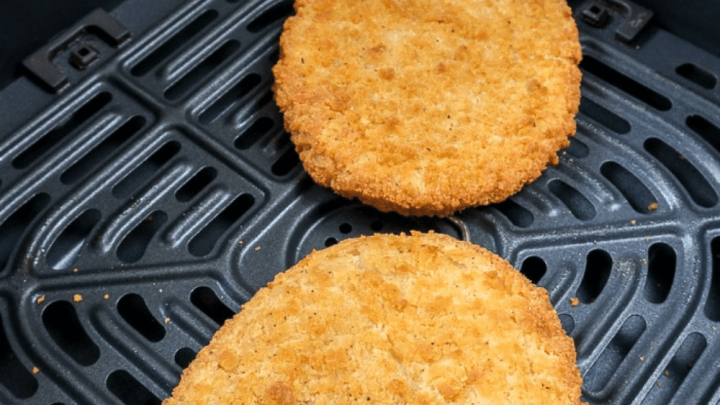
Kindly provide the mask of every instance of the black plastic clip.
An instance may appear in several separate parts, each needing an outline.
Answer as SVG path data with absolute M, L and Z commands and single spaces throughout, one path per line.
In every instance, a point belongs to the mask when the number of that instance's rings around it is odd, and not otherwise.
M 623 17 L 625 21 L 615 30 L 615 36 L 620 40 L 626 43 L 631 42 L 647 24 L 654 15 L 653 11 L 627 0 L 598 0 L 585 7 L 581 13 L 581 18 L 590 25 L 601 28 L 608 24 L 610 15 Z
M 93 33 L 112 46 L 117 47 L 131 37 L 130 32 L 122 25 L 103 10 L 97 9 L 85 17 L 72 27 L 57 36 L 49 43 L 22 61 L 23 65 L 56 92 L 68 83 L 68 77 L 51 62 L 56 55 L 79 37 L 88 33 Z M 78 69 L 82 70 L 99 57 L 99 53 L 88 45 L 84 45 L 71 55 L 70 63 Z

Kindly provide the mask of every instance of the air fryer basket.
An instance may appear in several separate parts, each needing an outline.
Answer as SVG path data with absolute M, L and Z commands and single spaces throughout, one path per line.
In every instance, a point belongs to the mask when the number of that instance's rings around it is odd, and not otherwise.
M 380 212 L 315 185 L 301 167 L 272 96 L 272 74 L 283 20 L 292 13 L 292 0 L 166 2 L 149 6 L 129 0 L 110 12 L 98 10 L 24 61 L 27 74 L 0 92 L 0 322 L 0 404 L 156 404 L 169 395 L 183 369 L 218 329 L 256 290 L 311 251 L 363 234 L 427 229 L 467 238 L 505 257 L 535 283 L 546 288 L 565 328 L 575 341 L 584 382 L 582 397 L 591 404 L 715 404 L 720 402 L 720 260 L 720 91 L 717 84 L 720 59 L 652 24 L 649 11 L 626 1 L 573 1 L 584 52 L 582 94 L 577 136 L 542 177 L 502 204 L 463 211 L 450 218 L 409 218 Z

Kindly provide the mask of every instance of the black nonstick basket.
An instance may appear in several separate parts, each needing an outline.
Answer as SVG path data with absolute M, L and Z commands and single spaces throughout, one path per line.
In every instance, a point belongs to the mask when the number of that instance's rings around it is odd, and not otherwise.
M 560 163 L 509 200 L 492 206 L 466 210 L 448 218 L 410 218 L 380 212 L 315 185 L 302 168 L 270 92 L 283 20 L 293 13 L 291 0 L 223 0 L 146 2 L 129 0 L 108 10 L 96 9 L 22 60 L 21 76 L 0 91 L 0 403 L 51 405 L 90 404 L 156 405 L 170 394 L 182 371 L 217 330 L 259 288 L 314 249 L 330 246 L 345 238 L 378 232 L 435 231 L 465 238 L 505 257 L 533 282 L 547 289 L 566 331 L 575 340 L 585 400 L 591 404 L 720 404 L 720 85 L 720 42 L 702 42 L 703 27 L 692 25 L 692 12 L 708 22 L 708 14 L 664 4 L 643 6 L 623 0 L 571 0 L 584 52 L 581 106 L 576 137 L 560 155 Z M 676 13 L 680 28 L 663 25 L 660 13 Z

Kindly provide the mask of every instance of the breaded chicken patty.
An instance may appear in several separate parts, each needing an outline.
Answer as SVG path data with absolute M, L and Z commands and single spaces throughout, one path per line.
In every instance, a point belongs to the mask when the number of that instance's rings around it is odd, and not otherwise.
M 548 164 L 557 164 L 557 152 L 568 144 L 568 137 L 575 133 L 574 115 L 578 111 L 581 51 L 577 29 L 565 0 L 364 0 L 296 0 L 296 15 L 286 20 L 280 42 L 280 58 L 273 70 L 275 76 L 274 95 L 305 169 L 316 182 L 344 196 L 358 199 L 383 211 L 396 211 L 405 215 L 447 215 L 464 208 L 502 201 L 539 176 Z
M 245 304 L 239 314 L 227 321 L 182 375 L 181 382 L 164 405 L 215 404 L 299 404 L 330 405 L 353 404 L 527 404 L 580 405 L 581 378 L 577 368 L 573 341 L 566 335 L 544 289 L 535 286 L 500 257 L 480 247 L 435 233 L 406 235 L 379 235 L 350 239 L 312 254 L 276 278 Z

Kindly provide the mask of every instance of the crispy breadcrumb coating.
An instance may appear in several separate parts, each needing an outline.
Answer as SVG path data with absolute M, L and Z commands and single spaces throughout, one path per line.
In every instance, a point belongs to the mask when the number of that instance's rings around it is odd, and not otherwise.
M 296 0 L 296 16 L 287 19 L 280 41 L 280 60 L 274 68 L 275 96 L 305 169 L 316 182 L 344 196 L 354 197 L 383 211 L 395 211 L 407 215 L 447 215 L 464 208 L 502 201 L 539 176 L 547 165 L 558 163 L 557 152 L 568 144 L 567 137 L 575 134 L 574 116 L 578 110 L 581 54 L 577 28 L 565 0 L 366 0 L 362 1 Z
M 573 341 L 566 335 L 544 289 L 535 286 L 500 257 L 480 247 L 443 235 L 414 233 L 410 235 L 377 235 L 347 240 L 309 256 L 257 292 L 237 316 L 226 322 L 183 374 L 181 382 L 164 405 L 211 404 L 411 404 L 580 404 L 581 377 L 577 368 Z

